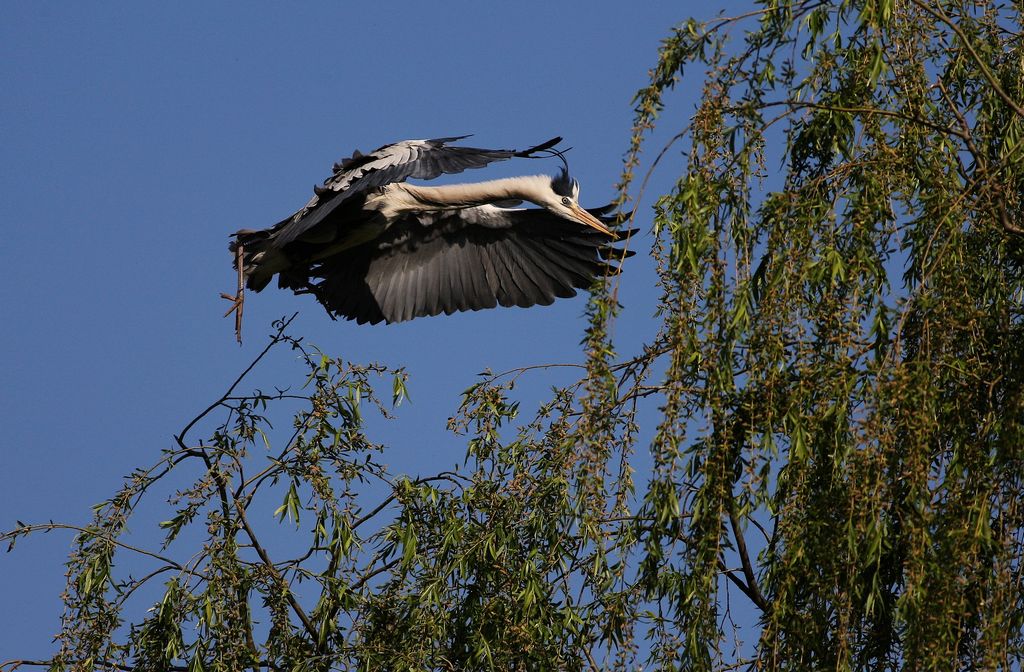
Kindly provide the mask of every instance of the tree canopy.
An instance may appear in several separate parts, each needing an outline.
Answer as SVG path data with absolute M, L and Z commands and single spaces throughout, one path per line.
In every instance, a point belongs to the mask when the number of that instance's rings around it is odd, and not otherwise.
M 620 189 L 623 201 L 643 195 L 646 171 L 674 153 L 685 158 L 675 187 L 654 205 L 652 250 L 661 298 L 649 341 L 635 352 L 618 352 L 614 336 L 617 276 L 597 284 L 588 308 L 581 377 L 529 411 L 515 395 L 516 380 L 543 369 L 485 376 L 466 391 L 449 428 L 466 439 L 466 460 L 456 469 L 413 480 L 385 469 L 365 418 L 389 415 L 405 394 L 405 371 L 338 360 L 289 333 L 285 319 L 267 348 L 294 348 L 305 365 L 302 392 L 239 393 L 245 376 L 181 431 L 156 465 L 138 470 L 79 533 L 71 556 L 59 653 L 41 664 L 57 669 L 205 670 L 608 669 L 1015 669 L 1024 660 L 1024 509 L 1024 65 L 1019 7 L 983 2 L 908 0 L 765 0 L 741 16 L 680 23 L 662 43 L 649 83 L 635 98 L 636 116 Z M 171 499 L 163 547 L 142 549 L 122 540 L 132 513 L 173 474 L 185 484 Z M 246 511 L 271 497 L 304 546 L 273 549 Z M 703 88 L 697 110 L 673 109 L 670 90 L 679 85 Z M 281 443 L 269 439 L 282 417 L 293 417 L 293 432 Z M 132 577 L 117 570 L 121 555 L 148 563 Z M 136 609 L 132 597 L 158 586 L 150 611 Z M 19 525 L 6 540 L 60 525 Z M 371 485 L 384 484 L 386 495 L 369 501 Z

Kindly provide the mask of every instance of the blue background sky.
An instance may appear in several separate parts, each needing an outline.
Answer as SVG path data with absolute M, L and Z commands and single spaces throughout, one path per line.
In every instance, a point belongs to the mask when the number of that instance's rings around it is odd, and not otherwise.
M 239 228 L 264 228 L 300 207 L 339 157 L 397 140 L 473 133 L 477 147 L 520 148 L 563 134 L 585 206 L 611 201 L 629 139 L 632 95 L 646 83 L 661 38 L 688 15 L 730 10 L 727 6 L 661 2 L 517 3 L 129 3 L 9 2 L 0 11 L 0 259 L 5 277 L 0 285 L 0 418 L 3 464 L 0 479 L 0 528 L 9 529 L 15 520 L 87 522 L 90 506 L 113 494 L 125 473 L 156 461 L 182 425 L 218 396 L 265 343 L 271 320 L 300 311 L 293 330 L 329 353 L 358 362 L 379 361 L 409 369 L 411 401 L 380 437 L 391 445 L 386 459 L 395 473 L 431 473 L 464 459 L 464 443 L 443 430 L 479 370 L 581 360 L 583 296 L 536 309 L 500 309 L 377 327 L 332 321 L 311 299 L 270 288 L 246 301 L 246 345 L 237 347 L 220 292 L 234 290 L 227 234 Z M 0 659 L 48 656 L 59 621 L 64 559 L 71 545 L 70 532 L 24 539 L 13 553 L 0 556 Z M 615 328 L 621 353 L 628 354 L 654 334 L 657 295 L 643 237 L 620 282 L 624 311 Z M 301 384 L 301 368 L 283 349 L 261 370 L 253 384 Z M 507 163 L 456 178 L 473 180 L 556 170 L 556 163 Z M 683 126 L 700 82 L 683 83 L 663 129 L 666 137 Z M 526 384 L 522 393 L 540 400 L 549 386 L 577 375 L 545 373 Z M 647 193 L 665 191 L 681 158 L 668 157 Z M 648 229 L 651 198 L 646 198 L 636 225 Z

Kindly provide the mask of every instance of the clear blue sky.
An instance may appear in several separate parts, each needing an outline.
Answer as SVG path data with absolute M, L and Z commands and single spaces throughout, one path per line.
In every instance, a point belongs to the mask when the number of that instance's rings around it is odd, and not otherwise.
M 87 3 L 7 2 L 0 11 L 0 257 L 5 278 L 0 286 L 0 420 L 4 469 L 0 473 L 0 528 L 9 529 L 15 520 L 87 522 L 90 506 L 110 496 L 133 468 L 155 462 L 175 431 L 216 397 L 264 344 L 271 320 L 300 310 L 294 331 L 333 355 L 409 368 L 411 400 L 384 436 L 391 446 L 387 460 L 395 473 L 429 473 L 462 461 L 466 447 L 443 428 L 478 371 L 556 362 L 579 362 L 584 297 L 530 310 L 500 309 L 387 326 L 334 322 L 310 299 L 271 288 L 246 301 L 246 345 L 237 347 L 219 293 L 233 289 L 227 234 L 237 229 L 266 227 L 301 206 L 339 157 L 401 139 L 474 133 L 473 144 L 485 147 L 524 147 L 561 134 L 573 148 L 569 158 L 586 206 L 611 201 L 629 138 L 632 95 L 644 84 L 661 38 L 691 13 L 727 11 L 726 4 L 695 6 L 669 1 L 631 2 Z M 0 659 L 48 656 L 58 624 L 64 562 L 72 535 L 57 533 L 23 540 L 12 554 L 0 555 Z M 644 238 L 621 280 L 624 311 L 615 330 L 624 354 L 654 334 L 656 293 Z M 301 370 L 283 349 L 258 374 L 263 385 L 301 382 Z M 685 123 L 701 84 L 683 84 L 663 130 L 674 133 Z M 475 179 L 555 170 L 555 165 L 510 163 L 467 176 Z M 649 193 L 667 188 L 680 159 L 669 157 Z M 546 376 L 523 388 L 539 400 L 550 385 L 569 378 Z M 636 225 L 650 227 L 648 198 Z

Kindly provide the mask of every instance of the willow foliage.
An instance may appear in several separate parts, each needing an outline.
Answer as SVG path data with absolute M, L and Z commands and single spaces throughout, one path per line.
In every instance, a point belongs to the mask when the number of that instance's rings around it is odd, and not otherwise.
M 674 655 L 697 670 L 724 666 L 720 558 L 734 550 L 763 625 L 752 658 L 760 669 L 1008 669 L 1022 656 L 1021 496 L 1024 437 L 1021 202 L 1024 173 L 1022 142 L 1024 65 L 1018 10 L 987 3 L 876 0 L 865 2 L 768 2 L 744 19 L 755 23 L 740 48 L 727 42 L 743 19 L 683 25 L 664 43 L 651 85 L 639 94 L 634 153 L 663 112 L 662 97 L 687 70 L 704 74 L 702 103 L 676 141 L 685 143 L 686 167 L 673 192 L 658 200 L 656 224 L 664 325 L 655 347 L 669 359 L 659 431 L 652 446 L 658 465 L 647 501 L 657 511 L 676 487 L 690 517 L 680 525 L 670 515 L 645 532 L 642 582 L 669 614 L 654 630 L 663 638 L 682 637 Z M 769 529 L 756 560 L 743 550 L 744 520 Z
M 745 16 L 681 24 L 663 43 L 648 86 L 640 92 L 622 194 L 642 185 L 633 177 L 656 126 L 677 134 L 661 153 L 681 152 L 686 160 L 675 187 L 656 201 L 654 227 L 660 308 L 647 345 L 625 357 L 614 350 L 615 278 L 595 290 L 585 339 L 586 373 L 523 422 L 513 388 L 518 375 L 486 377 L 467 391 L 450 429 L 466 438 L 467 458 L 459 469 L 416 480 L 387 472 L 364 424 L 365 408 L 390 413 L 374 389 L 383 375 L 394 403 L 404 396 L 404 372 L 334 360 L 280 331 L 270 344 L 295 347 L 304 357 L 310 378 L 289 440 L 268 447 L 269 417 L 290 394 L 226 395 L 186 427 L 158 465 L 136 473 L 80 534 L 71 557 L 60 653 L 43 663 L 55 669 L 508 670 L 574 669 L 803 670 L 1019 669 L 1024 658 L 1022 567 L 1024 463 L 1024 132 L 1024 63 L 1019 6 L 918 0 L 763 2 Z M 192 465 L 199 476 L 175 495 L 162 550 L 141 549 L 122 541 L 128 518 L 155 482 Z M 303 553 L 274 552 L 245 511 L 272 492 L 282 522 L 309 536 Z M 703 88 L 696 112 L 674 109 L 666 92 L 680 84 Z M 153 565 L 137 579 L 115 573 L 115 558 L 135 554 Z M 132 594 L 165 581 L 149 612 L 128 611 Z M 388 495 L 368 503 L 365 484 L 383 483 Z M 225 415 L 203 440 L 191 438 L 216 413 Z M 16 528 L 9 540 L 51 525 Z

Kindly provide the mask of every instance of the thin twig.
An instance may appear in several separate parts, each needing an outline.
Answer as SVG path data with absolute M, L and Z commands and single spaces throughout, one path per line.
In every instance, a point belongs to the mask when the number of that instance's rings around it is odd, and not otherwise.
M 59 529 L 65 529 L 91 535 L 95 538 L 115 545 L 124 549 L 157 559 L 179 571 L 186 571 L 182 565 L 173 560 L 147 550 L 130 545 L 113 538 L 99 534 L 94 530 L 76 525 L 56 523 L 52 523 L 24 525 L 20 526 L 14 530 L 0 534 L 0 542 L 2 542 L 35 532 L 41 531 L 46 532 Z
M 219 399 L 210 405 L 194 418 L 174 437 L 179 446 L 184 450 L 191 450 L 184 444 L 184 438 L 190 430 L 211 412 L 220 406 L 223 402 L 231 397 L 235 389 L 241 382 L 256 366 L 269 351 L 282 340 L 283 333 L 297 316 L 299 312 L 295 312 L 292 316 L 281 322 L 276 333 L 271 337 L 270 341 L 264 349 L 236 379 Z

